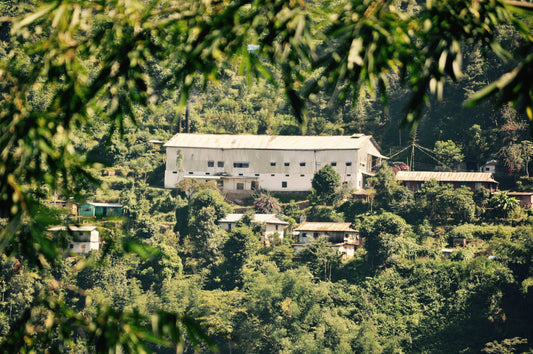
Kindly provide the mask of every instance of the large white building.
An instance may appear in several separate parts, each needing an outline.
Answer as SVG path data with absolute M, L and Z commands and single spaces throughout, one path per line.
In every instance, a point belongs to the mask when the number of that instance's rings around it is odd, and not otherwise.
M 311 182 L 315 173 L 329 163 L 339 174 L 343 183 L 348 184 L 357 189 L 363 188 L 366 176 L 372 175 L 373 167 L 380 165 L 383 158 L 379 147 L 371 135 L 357 134 L 350 136 L 283 136 L 249 135 L 191 134 L 178 133 L 165 144 L 166 154 L 165 188 L 175 188 L 177 183 L 185 178 L 192 178 L 202 181 L 215 180 L 222 191 L 233 191 L 261 189 L 269 191 L 312 191 Z

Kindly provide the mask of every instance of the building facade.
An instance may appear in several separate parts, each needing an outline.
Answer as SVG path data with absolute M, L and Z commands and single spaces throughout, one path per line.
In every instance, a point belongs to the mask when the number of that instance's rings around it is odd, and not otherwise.
M 297 253 L 309 245 L 313 241 L 319 238 L 327 238 L 331 245 L 332 249 L 342 254 L 344 259 L 348 259 L 353 258 L 356 249 L 362 246 L 358 231 L 352 228 L 350 223 L 320 222 L 303 222 L 293 231 L 293 235 L 298 241 L 292 245 Z
M 418 171 L 398 171 L 396 174 L 396 180 L 411 190 L 415 191 L 423 187 L 428 181 L 433 180 L 437 181 L 440 184 L 446 184 L 451 185 L 455 188 L 459 188 L 463 186 L 469 187 L 473 191 L 483 187 L 492 192 L 498 191 L 498 182 L 493 179 L 492 173 L 484 172 L 440 172 Z
M 100 235 L 95 226 L 57 226 L 47 230 L 66 240 L 68 245 L 68 251 L 80 254 L 86 254 L 92 251 L 99 250 L 100 246 Z
M 316 172 L 329 163 L 339 174 L 343 183 L 348 184 L 357 189 L 363 188 L 366 177 L 372 175 L 373 168 L 380 165 L 383 158 L 378 145 L 372 137 L 362 134 L 347 136 L 278 136 L 254 135 L 186 134 L 178 133 L 166 143 L 166 159 L 165 188 L 176 188 L 176 184 L 186 178 L 193 178 L 202 181 L 215 181 L 222 191 L 248 191 L 258 189 L 280 192 L 303 192 L 312 190 L 311 182 Z
M 263 224 L 264 228 L 262 232 L 262 243 L 269 245 L 273 239 L 273 237 L 277 234 L 280 239 L 283 239 L 285 234 L 285 230 L 288 225 L 288 223 L 275 214 L 254 214 L 252 222 L 255 223 Z M 227 215 L 218 221 L 219 226 L 223 229 L 229 232 L 236 228 L 240 220 L 243 218 L 244 214 L 237 213 L 233 213 Z
M 118 216 L 122 215 L 122 209 L 123 205 L 118 203 L 107 203 L 90 202 L 86 203 L 80 204 L 79 213 L 80 216 L 90 216 L 95 217 L 93 216 L 101 217 L 114 216 Z

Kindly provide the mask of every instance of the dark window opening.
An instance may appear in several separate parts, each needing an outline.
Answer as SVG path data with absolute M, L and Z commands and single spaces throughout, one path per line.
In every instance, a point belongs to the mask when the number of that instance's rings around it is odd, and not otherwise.
M 282 181 L 282 188 L 287 188 L 287 182 L 286 181 Z
M 331 162 L 331 166 L 335 166 L 338 164 L 335 162 Z
M 352 164 L 352 162 L 346 162 L 346 166 L 351 166 Z
M 290 166 L 290 162 L 286 162 L 285 161 L 284 166 Z
M 236 187 L 238 191 L 239 190 L 244 190 L 244 183 L 237 183 Z
M 233 165 L 234 168 L 248 168 L 249 166 L 249 162 L 234 162 Z
M 208 161 L 207 165 L 208 163 L 208 167 L 214 167 L 214 161 Z
M 224 161 L 218 161 L 217 163 L 217 167 L 224 167 Z
M 276 166 L 276 162 L 270 162 L 271 167 L 272 166 Z
M 300 166 L 306 166 L 306 163 L 304 162 L 300 162 Z

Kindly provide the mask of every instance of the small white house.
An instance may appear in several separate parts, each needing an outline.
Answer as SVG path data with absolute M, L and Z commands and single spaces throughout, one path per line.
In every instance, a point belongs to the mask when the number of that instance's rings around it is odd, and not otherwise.
M 324 236 L 330 242 L 332 248 L 342 254 L 344 259 L 349 259 L 353 257 L 357 248 L 361 246 L 361 242 L 359 236 L 358 231 L 352 228 L 350 223 L 320 222 L 304 222 L 294 229 L 293 234 L 298 241 L 293 245 L 296 252 L 300 251 L 313 241 Z
M 100 235 L 95 226 L 59 226 L 48 229 L 48 231 L 55 233 L 61 233 L 68 241 L 68 250 L 71 252 L 81 254 L 86 254 L 94 250 L 99 250 L 100 246 Z
M 252 222 L 256 223 L 260 223 L 266 226 L 263 231 L 263 239 L 262 241 L 268 244 L 274 235 L 278 234 L 280 239 L 283 239 L 286 227 L 288 226 L 288 222 L 281 219 L 278 215 L 274 214 L 255 214 Z M 238 222 L 243 218 L 244 214 L 237 213 L 233 213 L 227 215 L 223 218 L 218 221 L 220 227 L 225 230 L 229 232 L 233 230 L 237 225 Z

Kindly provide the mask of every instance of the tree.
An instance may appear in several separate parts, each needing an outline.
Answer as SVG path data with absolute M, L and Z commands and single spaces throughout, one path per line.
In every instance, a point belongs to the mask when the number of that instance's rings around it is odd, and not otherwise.
M 341 255 L 336 252 L 331 246 L 331 243 L 325 238 L 319 238 L 314 240 L 302 250 L 299 256 L 301 262 L 307 266 L 315 276 L 326 281 L 331 280 L 332 269 L 340 264 L 341 259 Z
M 382 164 L 371 181 L 372 186 L 376 192 L 375 197 L 376 202 L 382 207 L 386 208 L 392 203 L 396 190 L 400 187 L 396 179 L 394 171 L 386 164 Z
M 312 180 L 312 184 L 313 192 L 316 197 L 317 201 L 325 203 L 332 203 L 336 198 L 336 191 L 339 186 L 340 188 L 340 175 L 334 170 L 332 166 L 328 164 L 316 172 Z
M 8 218 L 8 226 L 1 232 L 2 244 L 14 246 L 6 249 L 22 254 L 30 265 L 45 266 L 56 262 L 57 250 L 44 236 L 47 226 L 52 222 L 42 204 L 29 193 L 32 184 L 46 184 L 50 190 L 61 190 L 65 196 L 78 195 L 75 182 L 84 179 L 99 183 L 86 169 L 90 163 L 74 148 L 73 139 L 77 129 L 100 124 L 100 119 L 109 123 L 110 132 L 117 130 L 122 137 L 127 116 L 135 123 L 135 106 L 145 106 L 163 90 L 179 88 L 179 108 L 184 110 L 193 87 L 199 81 L 205 84 L 220 77 L 224 61 L 237 61 L 249 80 L 261 75 L 274 85 L 281 84 L 298 120 L 303 120 L 304 98 L 311 97 L 322 88 L 344 99 L 352 89 L 356 98 L 365 87 L 380 94 L 385 101 L 389 72 L 402 70 L 402 82 L 412 93 L 406 108 L 406 123 L 414 122 L 421 115 L 430 94 L 441 96 L 446 79 L 456 80 L 460 77 L 462 52 L 466 45 L 477 45 L 489 48 L 499 57 L 515 59 L 510 71 L 470 99 L 469 105 L 494 97 L 497 102 L 513 102 L 532 119 L 531 78 L 532 62 L 530 28 L 508 11 L 528 8 L 528 4 L 460 1 L 427 2 L 411 17 L 392 2 L 339 2 L 335 17 L 324 16 L 332 22 L 327 24 L 311 15 L 331 8 L 318 3 L 287 2 L 274 0 L 265 2 L 233 1 L 215 7 L 205 2 L 150 2 L 114 0 L 99 2 L 75 1 L 47 3 L 23 19 L 12 19 L 9 43 L 2 42 L 2 52 L 10 52 L 1 58 L 0 144 L 2 148 L 0 175 L 0 216 Z M 29 319 L 9 335 L 4 350 L 16 353 L 25 342 L 30 352 L 33 341 L 24 340 L 28 329 L 40 328 L 40 343 L 50 340 L 52 329 L 73 323 L 87 331 L 88 337 L 99 343 L 98 349 L 148 350 L 141 339 L 160 334 L 180 339 L 175 327 L 160 326 L 146 331 L 137 313 L 102 308 L 97 322 L 68 310 L 51 289 L 37 296 L 49 306 L 52 328 L 28 325 Z M 501 25 L 511 25 L 521 36 L 521 44 L 516 53 L 508 53 L 506 42 L 494 34 Z M 157 81 L 152 74 L 156 63 L 168 64 L 168 71 Z M 182 317 L 161 315 L 158 323 L 175 322 Z M 270 71 L 268 63 L 280 67 L 280 79 Z M 252 53 L 246 49 L 249 43 L 261 43 L 259 49 Z M 60 327 L 59 333 L 71 333 L 71 327 Z M 121 327 L 122 320 L 134 326 Z M 3 25 L 2 36 L 8 34 Z M 315 70 L 311 76 L 305 69 Z
M 519 207 L 519 203 L 514 197 L 510 197 L 507 193 L 501 192 L 494 195 L 489 201 L 489 206 L 493 208 L 493 213 L 496 217 L 505 218 L 509 218 L 514 211 Z
M 232 212 L 232 208 L 229 204 L 225 202 L 224 197 L 217 191 L 207 189 L 201 191 L 194 196 L 191 200 L 189 204 L 189 210 L 190 216 L 196 216 L 197 214 L 202 208 L 211 207 L 214 209 L 216 219 L 215 220 L 216 222 L 228 214 Z
M 233 230 L 229 235 L 222 249 L 222 253 L 224 256 L 224 260 L 220 268 L 225 271 L 222 275 L 224 286 L 227 290 L 242 286 L 242 268 L 256 253 L 259 248 L 259 238 L 254 234 L 250 228 L 246 227 L 240 227 Z
M 258 213 L 271 214 L 271 213 L 276 214 L 281 214 L 281 207 L 277 199 L 272 196 L 268 193 L 258 193 L 255 197 L 253 204 L 254 208 Z
M 404 219 L 392 213 L 386 212 L 380 215 L 371 216 L 364 219 L 359 229 L 360 235 L 364 240 L 365 248 L 367 251 L 372 267 L 380 266 L 387 263 L 390 257 L 398 253 L 402 246 L 402 241 L 404 234 L 407 230 L 408 226 Z
M 436 141 L 435 143 L 434 152 L 438 161 L 445 170 L 455 170 L 460 162 L 461 163 L 464 158 L 462 151 L 462 147 L 457 145 L 451 140 L 445 141 Z

